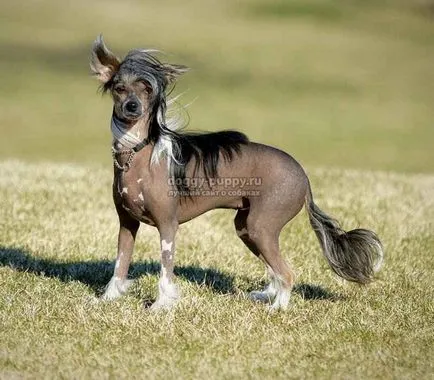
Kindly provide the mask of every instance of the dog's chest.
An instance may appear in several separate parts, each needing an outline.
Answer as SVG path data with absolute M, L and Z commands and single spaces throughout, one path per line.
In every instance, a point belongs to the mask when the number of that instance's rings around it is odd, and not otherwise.
M 151 214 L 147 208 L 148 194 L 148 190 L 143 178 L 130 178 L 127 180 L 121 177 L 115 177 L 115 196 L 117 200 L 122 206 L 133 218 L 150 225 L 155 225 L 154 221 Z

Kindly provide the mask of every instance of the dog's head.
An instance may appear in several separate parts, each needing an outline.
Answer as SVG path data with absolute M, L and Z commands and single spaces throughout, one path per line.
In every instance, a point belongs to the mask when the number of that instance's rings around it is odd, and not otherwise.
M 154 107 L 165 101 L 165 95 L 167 87 L 175 82 L 176 78 L 188 70 L 186 66 L 163 63 L 153 56 L 151 51 L 138 49 L 130 51 L 122 61 L 113 54 L 106 46 L 101 35 L 94 42 L 91 53 L 90 65 L 92 72 L 101 82 L 103 91 L 111 93 L 114 103 L 114 110 L 116 117 L 128 124 L 136 121 L 152 113 L 157 113 Z

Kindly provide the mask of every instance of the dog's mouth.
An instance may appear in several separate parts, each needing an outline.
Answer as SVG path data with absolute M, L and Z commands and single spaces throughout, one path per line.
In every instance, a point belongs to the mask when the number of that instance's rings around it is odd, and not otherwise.
M 116 119 L 117 119 L 123 124 L 127 126 L 131 126 L 141 118 L 143 117 L 144 113 L 140 110 L 139 110 L 135 112 L 127 111 L 122 108 L 122 109 L 117 111 L 116 114 Z
M 132 113 L 126 112 L 125 114 L 124 112 L 124 117 L 122 118 L 124 122 L 131 122 L 136 121 L 142 117 L 142 113 Z
M 129 115 L 121 114 L 117 112 L 115 112 L 113 116 L 116 122 L 120 125 L 126 130 L 128 130 L 132 127 L 133 127 L 136 122 L 140 119 L 141 115 Z

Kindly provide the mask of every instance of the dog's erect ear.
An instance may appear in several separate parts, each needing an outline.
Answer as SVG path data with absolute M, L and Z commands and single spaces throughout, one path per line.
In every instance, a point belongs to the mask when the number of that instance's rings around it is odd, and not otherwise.
M 92 72 L 103 84 L 108 82 L 118 70 L 120 65 L 120 60 L 108 49 L 104 43 L 102 35 L 99 35 L 93 44 L 91 54 L 90 63 L 90 67 Z
M 167 80 L 169 84 L 171 84 L 176 81 L 176 78 L 190 70 L 187 66 L 174 64 L 163 64 L 163 69 Z

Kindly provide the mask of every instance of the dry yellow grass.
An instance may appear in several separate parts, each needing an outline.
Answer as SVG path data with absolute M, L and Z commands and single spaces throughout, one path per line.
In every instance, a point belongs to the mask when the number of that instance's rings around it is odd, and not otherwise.
M 0 378 L 153 378 L 157 379 L 244 378 L 428 378 L 432 375 L 433 335 L 433 263 L 434 177 L 430 175 L 407 176 L 383 172 L 317 169 L 310 173 L 318 204 L 342 221 L 344 227 L 366 226 L 377 231 L 386 246 L 386 261 L 377 281 L 366 287 L 343 283 L 334 277 L 321 256 L 319 246 L 303 211 L 284 231 L 281 238 L 282 253 L 293 263 L 298 277 L 289 312 L 270 315 L 263 305 L 253 303 L 245 298 L 246 292 L 264 285 L 263 266 L 244 247 L 235 234 L 232 223 L 233 212 L 217 211 L 205 215 L 181 227 L 177 239 L 176 271 L 183 294 L 182 302 L 173 312 L 153 315 L 143 305 L 156 297 L 159 250 L 157 234 L 152 227 L 142 226 L 130 275 L 138 280 L 127 297 L 112 303 L 100 303 L 95 299 L 112 274 L 116 247 L 117 220 L 110 198 L 111 171 L 99 167 L 50 164 L 27 164 L 16 160 L 0 163 Z

